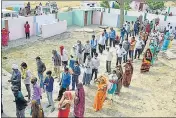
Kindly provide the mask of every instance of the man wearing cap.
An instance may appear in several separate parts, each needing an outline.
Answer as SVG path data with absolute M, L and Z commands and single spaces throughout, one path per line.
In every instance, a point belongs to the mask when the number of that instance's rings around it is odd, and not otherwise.
M 8 82 L 11 82 L 12 86 L 17 86 L 20 92 L 21 90 L 21 74 L 19 70 L 18 69 L 18 65 L 14 64 L 12 66 L 12 71 L 13 69 L 11 80 L 8 80 Z
M 40 56 L 36 57 L 37 67 L 38 76 L 40 80 L 40 88 L 44 88 L 43 83 L 43 74 L 46 69 L 46 67 L 44 63 L 42 62 L 40 57 L 38 57 Z

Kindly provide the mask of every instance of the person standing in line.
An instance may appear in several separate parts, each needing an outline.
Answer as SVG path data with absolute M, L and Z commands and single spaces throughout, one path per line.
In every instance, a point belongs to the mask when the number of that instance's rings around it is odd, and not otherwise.
M 129 87 L 130 83 L 131 83 L 131 79 L 133 74 L 133 69 L 134 71 L 133 66 L 131 60 L 128 60 L 126 64 L 124 65 L 125 69 L 125 71 L 123 77 L 123 84 L 125 87 Z
M 70 55 L 70 56 L 69 68 L 71 68 L 73 70 L 75 62 L 76 61 L 72 55 Z
M 66 88 L 67 90 L 71 82 L 71 76 L 69 72 L 69 68 L 65 67 L 64 70 L 64 72 L 62 74 L 61 86 L 59 92 L 59 94 L 56 100 L 55 98 L 55 101 L 60 101 L 63 95 L 63 94 L 66 90 Z
M 91 50 L 91 46 L 89 41 L 86 41 L 86 43 L 84 47 L 84 63 L 85 63 L 87 56 L 90 55 Z
M 112 47 L 112 43 L 113 43 L 113 47 L 115 47 L 115 43 L 116 33 L 115 31 L 111 26 L 109 35 L 110 41 L 110 47 Z
M 97 47 L 97 40 L 95 39 L 95 35 L 92 35 L 92 39 L 90 43 L 91 45 L 91 56 L 93 57 L 95 55 Z
M 27 40 L 27 38 L 30 39 L 30 24 L 29 26 L 28 21 L 26 21 L 26 24 L 24 25 L 26 37 Z
M 151 24 L 147 23 L 146 27 L 146 31 L 148 34 L 151 32 L 150 28 L 151 30 L 150 26 L 150 25 Z
M 130 37 L 133 36 L 134 36 L 134 22 L 132 21 L 130 25 Z
M 82 65 L 83 65 L 82 53 L 84 49 L 83 44 L 82 46 L 81 41 L 78 40 L 76 46 L 75 44 L 73 48 L 75 49 L 76 53 L 76 57 L 78 61 L 79 64 Z
M 153 27 L 153 21 L 151 21 L 150 24 L 150 31 L 152 31 Z
M 10 82 L 11 82 L 12 86 L 18 86 L 19 91 L 21 91 L 21 74 L 19 70 L 18 69 L 18 65 L 14 64 L 12 64 L 12 71 L 13 69 L 12 75 L 10 80 L 7 81 Z
M 170 23 L 168 23 L 168 24 L 165 28 L 165 35 L 167 31 L 168 33 L 170 28 Z
M 139 36 L 139 38 L 136 42 L 136 47 L 135 54 L 135 58 L 133 59 L 136 59 L 138 53 L 138 59 L 140 59 L 140 55 L 142 50 L 142 45 L 144 45 L 144 43 L 142 39 L 141 40 L 141 36 Z
M 76 98 L 75 96 L 74 101 L 74 116 L 77 118 L 78 117 L 79 118 L 83 118 L 84 117 L 85 105 L 85 95 L 84 88 L 82 83 L 78 83 L 77 89 L 75 93 Z
M 124 54 L 123 58 L 123 62 L 126 63 L 128 58 L 129 48 L 130 50 L 130 44 L 128 40 L 128 38 L 126 38 L 122 45 L 126 52 L 126 54 Z
M 30 80 L 32 76 L 31 72 L 30 71 L 27 67 L 27 65 L 24 61 L 21 65 L 22 79 L 24 79 L 24 83 L 26 87 L 26 89 L 28 93 L 29 94 L 24 97 L 28 97 L 28 102 L 30 102 L 31 94 L 30 81 Z
M 107 71 L 110 75 L 111 71 L 111 64 L 113 56 L 112 50 L 111 52 L 108 46 L 107 48 L 107 52 L 106 65 L 106 73 Z
M 41 89 L 40 88 L 37 83 L 37 79 L 35 76 L 33 79 L 32 77 L 31 83 L 33 86 L 33 91 L 32 100 L 36 100 L 39 106 L 40 105 L 41 105 L 40 99 L 42 99 Z
M 61 78 L 60 77 L 60 73 L 61 61 L 61 57 L 57 52 L 56 50 L 52 50 L 53 57 L 52 58 L 54 65 L 54 70 L 56 77 L 56 79 L 57 77 L 59 82 Z
M 40 88 L 43 88 L 44 90 L 43 81 L 43 73 L 45 72 L 46 68 L 45 64 L 42 62 L 40 57 L 38 57 L 40 56 L 36 57 L 37 66 L 38 76 L 40 80 Z
M 127 53 L 123 47 L 122 48 L 122 44 L 119 44 L 119 47 L 117 47 L 117 60 L 116 65 L 120 64 L 121 66 L 121 63 L 123 55 L 125 55 Z
M 129 21 L 126 25 L 125 30 L 126 28 L 126 32 L 127 38 L 128 38 L 130 31 L 130 23 Z
M 16 114 L 17 118 L 25 118 L 25 109 L 27 106 L 27 102 L 24 98 L 21 92 L 21 90 L 20 92 L 18 86 L 12 86 L 12 90 L 15 97 L 15 101 L 14 101 L 16 104 Z
M 99 66 L 100 66 L 100 61 L 98 57 L 98 53 L 95 53 L 95 55 L 93 59 L 92 60 L 92 76 L 91 81 L 95 72 L 95 75 L 94 80 L 97 79 L 97 75 Z
M 99 44 L 99 53 L 102 54 L 105 46 L 105 42 L 106 38 L 104 35 L 104 32 L 100 37 L 98 44 L 99 42 L 98 46 Z
M 106 38 L 105 43 L 107 47 L 108 45 L 108 39 L 109 37 L 107 32 L 105 31 L 107 30 L 104 30 L 104 34 Z
M 135 37 L 132 37 L 131 40 L 130 45 L 129 56 L 133 62 L 134 55 L 133 57 L 134 54 L 134 52 L 135 44 L 136 44 Z
M 53 99 L 53 90 L 54 78 L 50 75 L 52 75 L 52 72 L 51 71 L 47 71 L 46 73 L 47 77 L 45 79 L 44 84 L 46 87 L 46 92 L 49 104 L 47 107 L 47 108 L 51 106 L 52 106 L 51 112 L 53 112 L 55 109 Z
M 65 68 L 68 64 L 68 56 L 67 52 L 64 47 L 65 46 L 60 46 L 60 51 L 62 63 L 62 64 Z
M 138 25 L 136 21 L 134 24 L 134 31 L 136 37 L 138 34 Z
M 76 84 L 76 88 L 79 81 L 79 76 L 81 73 L 81 72 L 78 61 L 76 61 L 73 69 L 72 80 L 72 90 L 75 90 L 75 86 Z
M 85 69 L 83 79 L 83 85 L 90 85 L 91 76 L 92 72 L 92 62 L 90 54 L 86 60 L 85 65 Z
M 124 27 L 121 28 L 121 32 L 120 35 L 121 33 L 120 39 L 120 43 L 122 43 L 124 39 L 125 34 L 125 30 L 126 31 Z

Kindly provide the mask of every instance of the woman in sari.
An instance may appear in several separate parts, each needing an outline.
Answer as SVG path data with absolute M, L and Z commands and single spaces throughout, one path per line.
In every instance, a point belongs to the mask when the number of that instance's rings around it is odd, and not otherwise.
M 68 118 L 70 111 L 71 104 L 72 100 L 72 95 L 70 91 L 65 91 L 62 97 L 63 98 L 59 101 L 58 110 L 59 110 L 58 114 L 58 118 L 64 118 L 62 117 L 67 118 Z
M 164 37 L 164 41 L 162 47 L 162 51 L 166 51 L 168 48 L 170 41 L 170 33 L 168 32 L 166 32 L 166 35 Z
M 9 35 L 9 31 L 7 29 L 3 28 L 1 31 L 2 41 L 2 46 L 8 46 Z
M 40 106 L 40 104 L 39 106 L 36 100 L 32 100 L 31 105 L 31 112 L 32 118 L 44 118 L 44 114 L 43 110 Z
M 152 59 L 152 54 L 150 50 L 151 49 L 147 49 L 144 55 L 144 56 L 141 67 L 141 73 L 146 72 L 148 72 L 150 68 Z
M 157 57 L 157 47 L 152 41 L 149 46 L 150 50 L 152 54 L 152 58 L 153 57 L 151 61 L 151 65 L 153 65 Z
M 76 92 L 75 92 L 74 107 L 74 116 L 77 118 L 78 117 L 79 118 L 83 118 L 84 117 L 85 103 L 85 94 L 84 90 L 83 85 L 82 83 L 78 83 Z
M 131 60 L 128 60 L 126 64 L 124 66 L 125 68 L 125 72 L 123 76 L 123 84 L 125 87 L 129 87 L 133 73 L 133 66 L 131 62 Z
M 120 93 L 120 91 L 122 87 L 123 74 L 123 70 L 121 65 L 117 66 L 117 72 L 116 70 L 118 79 L 117 86 L 116 94 L 119 95 Z
M 95 111 L 97 111 L 101 110 L 104 102 L 106 98 L 107 86 L 107 81 L 105 76 L 103 75 L 101 76 L 95 81 L 98 82 L 98 88 L 94 101 L 93 109 L 94 107 Z

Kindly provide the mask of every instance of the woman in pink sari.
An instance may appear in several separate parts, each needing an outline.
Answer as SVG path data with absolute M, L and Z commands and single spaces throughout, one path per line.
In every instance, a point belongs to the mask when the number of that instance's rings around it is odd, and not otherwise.
M 84 117 L 85 103 L 85 94 L 84 90 L 83 85 L 84 84 L 80 83 L 77 85 L 77 89 L 75 93 L 74 106 L 74 114 L 75 118 L 83 118 Z

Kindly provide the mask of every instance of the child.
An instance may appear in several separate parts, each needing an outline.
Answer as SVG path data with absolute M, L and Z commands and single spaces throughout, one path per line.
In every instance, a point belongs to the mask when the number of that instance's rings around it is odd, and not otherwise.
M 109 79 L 108 92 L 109 96 L 111 93 L 112 97 L 111 95 L 111 100 L 113 103 L 113 97 L 115 92 L 117 88 L 117 82 L 118 78 L 116 74 L 116 72 L 114 69 L 113 72 L 110 76 Z
M 113 53 L 109 51 L 109 47 L 107 47 L 107 52 L 106 65 L 106 72 L 110 73 L 111 71 L 111 62 L 113 57 Z
M 45 79 L 44 84 L 46 87 L 46 92 L 49 104 L 47 107 L 47 108 L 51 106 L 52 106 L 51 112 L 52 112 L 56 109 L 54 107 L 53 96 L 52 98 L 53 94 L 53 90 L 54 78 L 51 76 L 52 72 L 51 71 L 47 71 L 46 73 L 47 77 Z
M 24 118 L 25 116 L 25 109 L 27 105 L 27 102 L 24 98 L 21 92 L 21 90 L 20 92 L 18 86 L 12 86 L 12 90 L 14 94 L 15 98 L 16 108 L 16 114 L 17 118 Z
M 79 76 L 81 74 L 79 65 L 78 61 L 76 61 L 73 69 L 72 80 L 72 90 L 75 90 L 75 84 L 77 87 Z
M 41 90 L 37 83 L 37 78 L 35 77 L 31 80 L 31 84 L 33 85 L 33 91 L 32 100 L 36 100 L 39 105 L 41 104 L 40 101 L 41 97 L 42 98 L 41 94 Z

